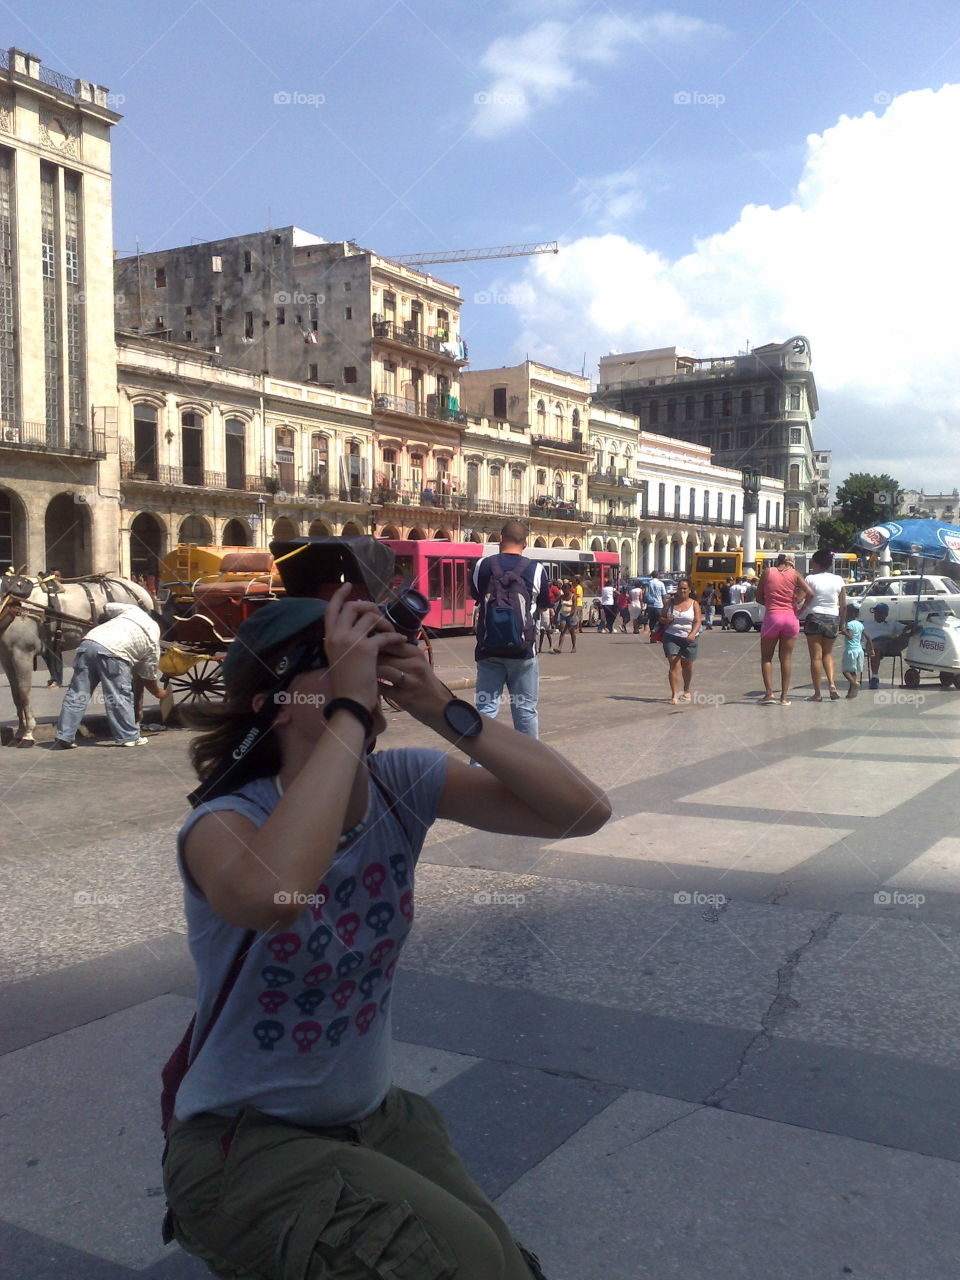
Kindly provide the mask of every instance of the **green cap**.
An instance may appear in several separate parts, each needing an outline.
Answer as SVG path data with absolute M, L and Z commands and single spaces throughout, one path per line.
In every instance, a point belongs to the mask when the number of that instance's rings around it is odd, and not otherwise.
M 223 680 L 228 689 L 243 680 L 247 675 L 265 667 L 262 655 L 316 625 L 322 620 L 328 603 L 314 598 L 288 597 L 259 607 L 240 627 L 233 642 L 229 644 L 223 664 Z

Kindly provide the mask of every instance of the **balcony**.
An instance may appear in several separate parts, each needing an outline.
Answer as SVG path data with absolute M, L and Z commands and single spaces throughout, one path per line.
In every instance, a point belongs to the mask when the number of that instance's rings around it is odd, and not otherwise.
M 589 485 L 594 488 L 629 488 L 635 490 L 642 489 L 645 482 L 641 479 L 629 476 L 626 468 L 618 468 L 608 467 L 590 472 L 588 476 Z
M 639 522 L 637 518 L 632 516 L 606 514 L 595 510 L 590 521 L 597 526 L 634 529 L 638 527 Z
M 453 361 L 459 364 L 467 363 L 468 359 L 465 346 L 462 341 L 427 335 L 416 329 L 399 325 L 394 321 L 374 318 L 373 323 L 373 338 L 421 350 Z
M 374 397 L 374 409 L 379 412 L 398 413 L 417 418 L 424 418 L 463 426 L 467 425 L 467 413 L 452 409 L 448 405 L 441 403 L 443 397 L 436 395 L 428 395 L 426 406 L 419 400 L 399 397 L 389 393 L 377 392 Z
M 585 524 L 590 522 L 588 516 L 577 506 L 572 502 L 546 496 L 542 496 L 528 504 L 528 515 L 540 519 L 553 521 L 557 520 L 574 521 Z
M 14 419 L 0 419 L 0 444 L 3 448 L 102 459 L 106 457 L 105 433 L 101 430 L 91 430 L 79 425 L 71 425 L 65 439 L 59 430 L 50 427 L 45 423 L 31 422 Z
M 581 438 L 570 440 L 535 434 L 531 436 L 531 441 L 535 449 L 558 451 L 580 455 L 593 455 L 593 447 Z

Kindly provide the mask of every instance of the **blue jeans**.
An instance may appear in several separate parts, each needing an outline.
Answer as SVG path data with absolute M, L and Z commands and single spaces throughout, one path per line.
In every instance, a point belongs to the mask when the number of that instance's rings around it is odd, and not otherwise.
M 104 709 L 114 742 L 135 741 L 140 736 L 135 716 L 131 664 L 110 653 L 95 643 L 82 642 L 75 653 L 72 680 L 63 702 L 56 728 L 56 738 L 73 743 L 91 696 L 98 685 L 102 685 Z
M 539 737 L 537 706 L 539 687 L 539 670 L 536 658 L 490 658 L 477 660 L 476 697 L 476 709 L 492 719 L 497 717 L 504 686 L 508 691 L 514 729 L 535 738 Z

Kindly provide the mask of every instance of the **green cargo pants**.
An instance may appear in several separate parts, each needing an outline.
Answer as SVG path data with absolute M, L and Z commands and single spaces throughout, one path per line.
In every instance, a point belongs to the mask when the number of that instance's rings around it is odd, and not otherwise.
M 529 1280 L 534 1275 L 493 1206 L 471 1180 L 453 1148 L 441 1116 L 426 1098 L 393 1086 L 378 1109 L 362 1121 L 335 1129 L 310 1129 L 283 1122 L 249 1107 L 233 1120 L 209 1113 L 171 1124 L 164 1161 L 164 1181 L 176 1240 L 224 1280 Z

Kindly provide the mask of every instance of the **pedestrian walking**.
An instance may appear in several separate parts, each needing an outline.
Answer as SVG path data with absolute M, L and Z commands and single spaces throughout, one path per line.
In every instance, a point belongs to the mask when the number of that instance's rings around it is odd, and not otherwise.
M 764 616 L 761 626 L 761 674 L 765 690 L 760 705 L 772 705 L 776 700 L 772 685 L 773 657 L 778 650 L 781 678 L 779 701 L 781 705 L 790 705 L 789 693 L 792 675 L 792 654 L 800 630 L 799 613 L 812 598 L 813 591 L 796 571 L 793 558 L 785 554 L 779 554 L 774 566 L 765 568 L 757 588 L 756 599 L 764 608 Z
M 621 582 L 618 587 L 616 599 L 620 629 L 623 634 L 627 634 L 630 619 L 629 608 L 629 599 L 625 582 Z
M 137 723 L 133 677 L 138 674 L 146 689 L 159 699 L 164 696 L 159 684 L 160 631 L 156 622 L 138 605 L 114 603 L 105 607 L 102 622 L 88 631 L 75 653 L 72 680 L 64 698 L 51 749 L 62 750 L 76 748 L 75 738 L 91 696 L 98 685 L 102 686 L 104 709 L 113 740 L 118 747 L 145 746 L 150 739 L 142 736 Z
M 725 631 L 729 629 L 729 620 L 726 614 L 726 607 L 732 603 L 731 591 L 733 584 L 733 579 L 729 576 L 720 588 L 721 629 Z
M 574 601 L 577 620 L 576 622 L 578 634 L 583 631 L 584 590 L 582 576 L 576 575 L 572 583 L 574 594 Z
M 642 586 L 638 583 L 631 587 L 628 593 L 628 613 L 631 621 L 634 634 L 639 634 L 644 624 L 644 594 Z
M 660 621 L 666 594 L 664 585 L 655 570 L 651 576 L 646 586 L 645 595 L 648 628 L 651 634 L 655 631 Z
M 479 711 L 490 718 L 496 718 L 504 688 L 508 690 L 513 723 L 516 729 L 532 737 L 538 737 L 539 668 L 535 646 L 537 613 L 549 607 L 550 601 L 547 577 L 542 565 L 523 556 L 528 530 L 520 520 L 508 520 L 501 530 L 499 554 L 478 559 L 471 582 L 471 593 L 478 603 L 476 614 L 477 640 L 475 655 L 477 667 L 476 704 Z
M 578 632 L 578 615 L 575 602 L 576 598 L 574 585 L 568 580 L 564 580 L 557 610 L 557 621 L 558 637 L 556 653 L 562 652 L 564 637 L 569 634 L 571 643 L 571 651 L 576 652 L 576 639 Z
M 833 557 L 828 550 L 818 550 L 811 558 L 810 564 L 813 572 L 807 575 L 806 581 L 814 596 L 808 601 L 803 619 L 804 629 L 808 644 L 813 692 L 808 701 L 822 702 L 821 681 L 826 678 L 830 699 L 836 700 L 840 697 L 836 688 L 834 662 L 832 652 L 840 627 L 840 618 L 845 617 L 846 597 L 844 579 L 828 570 Z
M 703 618 L 703 625 L 705 629 L 712 630 L 715 610 L 716 598 L 716 591 L 715 584 L 711 582 L 706 585 L 702 591 L 700 601 Z
M 540 618 L 538 648 L 538 654 L 542 651 L 545 638 L 549 645 L 548 652 L 556 652 L 554 644 L 554 636 L 556 629 L 556 611 L 561 592 L 559 583 L 555 581 L 549 584 L 548 592 L 550 603 L 548 607 L 540 611 Z
M 865 652 L 868 656 L 872 656 L 871 640 L 859 618 L 860 611 L 857 605 L 851 603 L 846 605 L 845 614 L 845 625 L 843 629 L 844 647 L 841 663 L 842 674 L 848 683 L 847 699 L 852 699 L 858 696 L 862 682 Z
M 607 630 L 613 635 L 615 621 L 617 616 L 616 596 L 614 586 L 609 581 L 602 586 L 600 596 L 600 606 L 602 613 L 602 619 L 596 630 L 600 631 Z
M 437 1109 L 426 1098 L 391 1083 L 391 994 L 395 969 L 414 918 L 414 868 L 432 822 L 444 818 L 478 829 L 550 839 L 594 833 L 611 815 L 605 794 L 553 750 L 483 716 L 448 692 L 415 646 L 403 642 L 373 603 L 348 599 L 352 585 L 344 584 L 329 601 L 290 598 L 267 604 L 242 625 L 224 663 L 225 700 L 199 713 L 205 731 L 192 743 L 191 756 L 206 793 L 181 829 L 177 846 L 190 946 L 199 977 L 197 1021 L 164 1072 L 166 1233 L 220 1276 L 312 1278 L 340 1276 L 543 1278 L 536 1258 L 516 1243 L 499 1213 L 468 1176 Z M 438 747 L 372 752 L 385 725 L 378 700 L 383 681 L 395 703 L 439 737 Z M 481 767 L 471 769 L 448 753 L 453 745 Z
M 684 577 L 678 581 L 676 590 L 667 603 L 662 615 L 662 620 L 665 625 L 663 645 L 668 661 L 668 680 L 671 693 L 669 704 L 690 701 L 693 666 L 698 650 L 698 637 L 701 629 L 702 617 L 699 603 L 693 598 L 689 581 Z

